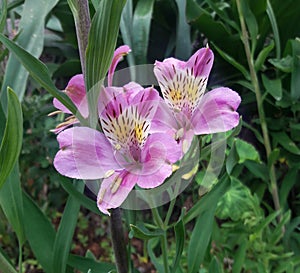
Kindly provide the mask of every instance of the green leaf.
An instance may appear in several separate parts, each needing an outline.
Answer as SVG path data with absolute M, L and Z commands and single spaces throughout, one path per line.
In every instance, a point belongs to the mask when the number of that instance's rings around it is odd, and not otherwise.
M 234 257 L 234 263 L 232 269 L 232 273 L 238 273 L 242 272 L 242 269 L 244 265 L 245 261 L 247 248 L 248 246 L 248 242 L 246 238 L 243 238 L 238 248 Z
M 292 56 L 289 55 L 285 57 L 280 59 L 273 58 L 268 60 L 273 66 L 282 71 L 288 73 L 293 71 L 293 60 Z
M 238 163 L 239 161 L 239 157 L 237 153 L 236 145 L 234 144 L 237 142 L 233 142 L 233 144 L 230 151 L 228 156 L 226 160 L 226 170 L 228 174 L 231 174 L 234 168 Z
M 101 85 L 110 66 L 117 40 L 121 15 L 123 7 L 126 1 L 124 0 L 102 0 L 93 18 L 91 25 L 86 53 L 86 84 L 87 88 L 90 113 L 90 122 L 92 126 L 97 124 L 97 103 Z
M 188 273 L 197 273 L 204 258 L 210 239 L 212 233 L 212 229 L 214 220 L 214 215 L 216 208 L 218 200 L 214 200 L 214 202 L 210 201 L 210 206 L 205 209 L 199 216 L 196 221 L 196 223 L 193 232 L 192 231 L 190 242 L 188 248 L 188 254 L 187 258 L 188 264 Z
M 266 76 L 263 73 L 262 75 L 262 81 L 265 88 L 268 93 L 276 100 L 281 100 L 282 96 L 282 86 L 281 79 L 278 78 L 274 79 L 270 79 Z
M 147 56 L 149 40 L 151 23 L 152 15 L 153 10 L 154 0 L 141 0 L 138 1 L 134 12 L 132 24 L 132 33 L 135 33 L 132 37 L 132 50 L 135 57 L 135 64 L 147 64 Z
M 296 168 L 291 168 L 285 176 L 282 181 L 281 188 L 280 186 L 279 193 L 279 198 L 280 204 L 282 208 L 287 207 L 288 207 L 288 201 L 289 201 L 288 197 L 291 190 L 296 184 L 298 180 L 299 170 Z
M 5 215 L 16 233 L 20 245 L 22 245 L 25 241 L 24 220 L 24 216 L 22 204 L 23 203 L 22 198 L 22 194 L 21 185 L 19 177 L 19 171 L 18 164 L 16 164 L 13 170 L 5 183 L 0 190 L 0 204 Z
M 224 175 L 219 181 L 213 188 L 210 192 L 206 193 L 186 214 L 184 217 L 184 223 L 186 224 L 195 218 L 206 210 L 210 207 L 221 198 L 228 189 L 229 188 L 230 180 L 229 180 L 227 175 Z
M 186 60 L 190 57 L 192 50 L 191 40 L 190 33 L 190 27 L 187 22 L 186 15 L 186 0 L 175 0 L 175 1 L 177 5 L 178 14 L 177 19 L 176 38 L 176 42 L 175 57 L 180 58 L 178 59 Z
M 282 131 L 283 132 L 272 132 L 272 136 L 274 141 L 277 142 L 288 151 L 291 153 L 298 155 L 300 155 L 300 150 L 298 147 L 290 138 L 286 133 Z
M 3 30 L 6 23 L 7 9 L 7 0 L 1 0 L 0 7 L 0 32 L 1 34 Z
M 257 161 L 255 162 L 260 162 L 260 159 L 258 151 L 255 148 L 252 144 L 246 142 L 246 141 L 237 138 L 235 141 L 236 151 L 239 159 L 238 162 L 240 164 L 244 163 L 246 160 Z
M 154 264 L 155 268 L 159 273 L 161 272 L 165 272 L 162 263 L 161 257 L 157 258 L 154 252 L 154 250 L 155 248 L 160 241 L 159 238 L 153 238 L 148 241 L 147 248 L 148 254 L 152 263 Z
M 280 150 L 277 148 L 275 148 L 270 154 L 268 158 L 268 168 L 270 171 L 271 166 L 276 163 L 276 162 L 278 159 L 280 154 Z
M 44 88 L 55 97 L 60 101 L 75 115 L 81 120 L 84 120 L 78 111 L 76 107 L 67 95 L 57 89 L 51 79 L 50 74 L 46 66 L 40 61 L 16 44 L 5 37 L 4 35 L 0 34 L 0 40 L 9 50 L 15 54 L 17 58 L 22 64 L 29 72 L 32 77 Z
M 180 266 L 180 260 L 184 249 L 185 237 L 185 228 L 183 220 L 183 218 L 185 214 L 186 209 L 184 208 L 183 208 L 179 219 L 174 227 L 176 244 L 176 253 L 175 258 L 173 263 L 171 272 L 175 272 Z
M 82 272 L 88 272 L 90 269 L 92 273 L 93 273 L 107 272 L 116 268 L 115 267 L 113 264 L 98 262 L 93 259 L 75 255 L 71 254 L 68 259 L 68 265 L 81 271 Z
M 60 182 L 62 185 L 64 189 L 70 196 L 74 197 L 77 201 L 78 202 L 86 208 L 92 211 L 97 214 L 101 214 L 98 208 L 97 207 L 96 202 L 92 200 L 77 190 L 75 186 L 71 183 L 70 179 L 61 176 L 60 178 Z
M 279 33 L 277 22 L 272 6 L 270 1 L 268 0 L 267 1 L 267 7 L 266 11 L 270 21 L 272 28 L 275 42 L 276 48 L 276 58 L 279 59 L 280 57 L 281 47 Z
M 291 42 L 292 46 L 293 58 L 293 69 L 291 79 L 291 95 L 292 99 L 297 100 L 300 98 L 300 90 L 299 92 L 300 81 L 300 39 L 298 38 L 292 41 Z
M 260 53 L 258 55 L 255 61 L 255 69 L 257 73 L 262 67 L 265 62 L 266 59 L 269 55 L 272 50 L 273 50 L 274 46 L 274 41 L 272 40 L 270 44 L 262 49 Z
M 38 261 L 41 265 L 45 272 L 52 273 L 52 265 L 53 247 L 55 239 L 55 231 L 49 220 L 32 199 L 24 191 L 23 193 L 24 218 L 24 222 L 26 237 L 34 254 Z
M 248 71 L 243 65 L 239 63 L 232 57 L 223 51 L 214 43 L 211 44 L 216 48 L 216 49 L 223 59 L 232 65 L 237 69 L 244 75 L 245 79 L 249 80 L 250 82 L 250 75 Z
M 141 222 L 136 225 L 132 225 L 131 223 L 130 227 L 131 231 L 130 232 L 130 237 L 134 238 L 133 237 L 145 240 L 148 240 L 154 238 L 159 237 L 164 235 L 164 231 L 160 229 L 150 230 L 148 228 L 144 227 L 146 226 Z
M 120 30 L 124 44 L 128 45 L 132 50 L 133 47 L 133 39 L 134 39 L 132 27 L 133 9 L 133 7 L 132 0 L 127 0 L 122 12 L 120 24 Z M 133 54 L 128 54 L 127 59 L 130 67 L 135 65 L 134 57 Z
M 211 273 L 220 273 L 222 272 L 220 268 L 220 264 L 217 258 L 215 257 L 217 256 L 213 256 L 213 257 L 209 265 L 209 269 L 208 272 Z
M 55 239 L 53 250 L 53 272 L 58 273 L 64 273 L 66 270 L 69 254 L 72 242 L 73 236 L 77 222 L 78 215 L 80 207 L 80 203 L 73 197 L 69 195 L 60 223 Z M 82 193 L 84 188 L 84 183 L 81 181 L 75 181 L 75 184 Z
M 0 266 L 1 270 L 3 270 L 4 271 L 0 271 L 0 272 L 11 273 L 17 273 L 17 272 L 9 260 L 8 256 L 7 258 L 3 250 L 0 247 Z
M 10 173 L 14 166 L 19 156 L 22 144 L 23 130 L 23 122 L 22 111 L 21 106 L 17 97 L 12 89 L 8 88 L 7 92 L 8 102 L 7 116 L 6 125 L 3 138 L 0 147 L 0 189 L 5 182 Z
M 241 1 L 242 9 L 243 9 L 243 13 L 247 26 L 247 28 L 250 34 L 251 42 L 251 48 L 252 56 L 256 48 L 258 33 L 258 25 L 255 16 L 251 10 L 250 6 L 248 5 L 248 1 Z
M 21 19 L 19 23 L 19 28 L 21 31 L 16 40 L 19 46 L 25 49 L 29 53 L 38 58 L 41 54 L 43 49 L 44 39 L 44 29 L 45 21 L 46 17 L 56 4 L 59 0 L 27 0 L 24 4 Z M 9 86 L 15 90 L 16 90 L 19 100 L 22 101 L 26 86 L 26 82 L 28 77 L 28 72 L 23 68 L 25 67 L 20 66 L 19 62 L 15 56 L 11 55 L 7 63 L 2 88 L 2 93 Z
M 230 218 L 234 221 L 244 221 L 250 219 L 254 222 L 250 224 L 255 226 L 256 222 L 254 221 L 259 221 L 261 212 L 259 209 L 259 204 L 258 199 L 253 196 L 249 189 L 245 186 L 238 180 L 236 178 L 232 178 L 231 187 L 229 191 L 227 191 L 219 201 L 217 209 L 216 214 L 220 219 L 226 219 Z
M 2 104 L 0 102 L 0 140 L 2 141 L 5 129 L 6 119 L 6 117 L 4 113 L 2 108 Z

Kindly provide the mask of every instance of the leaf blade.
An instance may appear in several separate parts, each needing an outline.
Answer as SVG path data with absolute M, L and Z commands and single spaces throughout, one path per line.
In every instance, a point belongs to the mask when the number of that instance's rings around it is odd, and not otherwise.
M 7 118 L 6 125 L 3 138 L 0 147 L 0 188 L 5 182 L 13 168 L 19 156 L 21 150 L 23 134 L 23 119 L 21 106 L 18 99 L 16 95 L 12 89 L 8 88 L 7 92 L 8 100 Z

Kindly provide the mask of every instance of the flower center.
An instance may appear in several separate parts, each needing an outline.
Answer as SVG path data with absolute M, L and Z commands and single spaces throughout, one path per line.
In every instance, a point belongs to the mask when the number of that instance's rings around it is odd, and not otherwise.
M 158 83 L 160 83 L 163 95 L 172 110 L 176 112 L 184 112 L 187 116 L 191 115 L 198 105 L 205 91 L 207 82 L 207 77 L 202 77 L 193 75 L 193 71 L 188 68 L 184 69 L 180 69 L 173 67 L 174 72 L 174 76 L 172 80 L 167 80 L 167 78 L 162 78 L 165 79 Z

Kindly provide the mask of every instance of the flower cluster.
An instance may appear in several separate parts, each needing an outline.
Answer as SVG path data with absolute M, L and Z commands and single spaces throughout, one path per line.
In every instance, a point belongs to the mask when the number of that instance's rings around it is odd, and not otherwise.
M 144 88 L 137 83 L 131 82 L 122 87 L 112 86 L 112 80 L 115 69 L 122 57 L 130 52 L 129 46 L 121 46 L 115 52 L 108 74 L 108 87 L 102 87 L 98 102 L 98 114 L 101 131 L 92 128 L 80 126 L 67 127 L 79 123 L 75 116 L 70 116 L 53 131 L 58 133 L 57 139 L 60 149 L 54 158 L 54 165 L 58 172 L 68 177 L 87 180 L 102 179 L 97 201 L 98 208 L 105 214 L 109 214 L 109 210 L 120 206 L 135 186 L 148 189 L 161 185 L 172 173 L 172 165 L 182 158 L 189 148 L 194 135 L 207 134 L 227 131 L 238 125 L 239 115 L 236 110 L 240 103 L 240 96 L 229 88 L 221 87 L 205 93 L 208 78 L 213 62 L 213 52 L 208 48 L 199 49 L 186 63 L 170 57 L 162 62 L 156 61 L 154 70 L 163 98 L 159 94 L 157 90 L 152 87 Z M 87 118 L 89 114 L 83 75 L 76 75 L 70 81 L 65 90 L 66 93 L 74 103 L 83 117 Z M 54 99 L 54 105 L 60 112 L 71 113 L 60 102 Z

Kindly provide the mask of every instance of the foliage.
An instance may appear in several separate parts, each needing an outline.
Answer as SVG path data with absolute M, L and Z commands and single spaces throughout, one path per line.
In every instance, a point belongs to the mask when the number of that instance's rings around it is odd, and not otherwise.
M 261 0 L 204 0 L 126 1 L 111 1 L 103 0 L 90 2 L 92 24 L 87 53 L 87 81 L 90 87 L 103 78 L 109 65 L 116 43 L 130 45 L 134 53 L 128 59 L 129 65 L 148 63 L 171 56 L 187 59 L 193 51 L 207 44 L 215 51 L 215 64 L 208 87 L 226 85 L 237 91 L 242 98 L 240 127 L 226 134 L 226 161 L 211 189 L 202 184 L 204 171 L 210 158 L 211 136 L 202 137 L 199 164 L 193 185 L 168 205 L 153 210 L 153 216 L 127 210 L 124 218 L 129 239 L 128 252 L 147 261 L 160 272 L 234 272 L 298 272 L 300 268 L 299 206 L 300 108 L 299 80 L 300 76 L 300 36 L 298 24 L 300 5 L 297 1 Z M 100 214 L 93 199 L 83 193 L 83 184 L 58 176 L 51 165 L 57 147 L 55 136 L 48 132 L 59 122 L 64 120 L 63 114 L 51 119 L 45 116 L 53 110 L 51 103 L 53 96 L 60 99 L 85 124 L 94 121 L 85 121 L 76 111 L 76 107 L 61 91 L 69 77 L 81 71 L 72 12 L 66 0 L 39 2 L 27 0 L 23 1 L 0 1 L 0 68 L 5 71 L 1 77 L 0 130 L 0 219 L 0 268 L 10 273 L 26 271 L 30 263 L 47 272 L 73 272 L 74 268 L 82 272 L 108 272 L 115 269 L 112 257 L 95 257 L 86 250 L 85 257 L 74 254 L 74 231 L 79 233 L 87 227 L 81 219 L 86 216 L 79 213 L 80 205 L 91 213 Z M 102 238 L 107 237 L 106 224 L 94 231 Z M 143 243 L 140 251 L 129 245 L 136 240 Z M 130 267 L 131 272 L 138 272 L 132 261 Z M 106 218 L 99 216 L 105 224 Z

